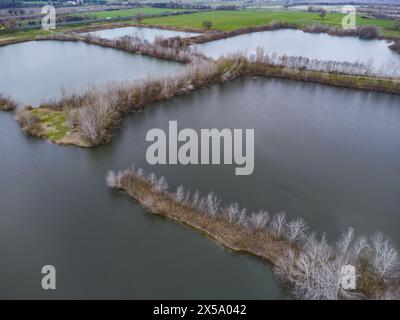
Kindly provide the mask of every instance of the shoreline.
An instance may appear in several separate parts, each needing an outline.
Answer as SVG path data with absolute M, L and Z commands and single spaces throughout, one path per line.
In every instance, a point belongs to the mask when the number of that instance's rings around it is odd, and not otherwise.
M 148 212 L 168 219 L 185 226 L 193 229 L 232 251 L 241 252 L 257 256 L 265 260 L 274 265 L 285 250 L 289 248 L 288 244 L 283 240 L 270 234 L 260 231 L 251 232 L 240 227 L 221 218 L 206 218 L 194 209 L 176 201 L 172 198 L 153 189 L 149 182 L 130 176 L 122 180 L 121 185 L 119 189 L 125 192 L 144 207 Z M 258 241 L 262 242 L 262 246 L 254 240 L 254 237 Z M 253 240 L 250 241 L 251 236 Z
M 372 246 L 365 237 L 355 237 L 352 227 L 337 242 L 335 247 L 330 247 L 324 235 L 319 241 L 314 232 L 310 231 L 301 218 L 294 220 L 287 220 L 284 213 L 278 213 L 271 216 L 267 211 L 249 212 L 235 203 L 227 206 L 221 205 L 220 199 L 212 192 L 203 197 L 198 191 L 192 194 L 181 186 L 174 193 L 168 191 L 168 184 L 164 177 L 158 178 L 153 174 L 146 175 L 143 170 L 132 168 L 117 173 L 109 171 L 106 177 L 106 182 L 109 187 L 122 191 L 139 203 L 148 213 L 158 215 L 177 223 L 191 228 L 229 250 L 253 255 L 262 259 L 272 265 L 276 279 L 298 299 L 384 299 L 391 295 L 396 295 L 400 287 L 400 283 L 396 279 L 398 262 L 396 250 L 384 236 L 378 233 L 370 237 Z M 385 274 L 375 265 L 376 259 L 380 254 L 380 244 L 392 252 L 395 261 Z M 349 265 L 355 266 L 357 281 L 356 289 L 342 288 L 342 268 Z M 327 273 L 324 268 L 330 269 Z M 379 242 L 378 247 L 375 241 Z

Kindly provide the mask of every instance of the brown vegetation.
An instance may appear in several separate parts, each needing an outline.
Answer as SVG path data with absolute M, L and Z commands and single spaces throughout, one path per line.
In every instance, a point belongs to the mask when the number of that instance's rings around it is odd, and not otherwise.
M 314 232 L 308 233 L 306 225 L 302 219 L 288 221 L 284 213 L 279 213 L 272 216 L 266 211 L 250 212 L 235 203 L 225 206 L 221 205 L 220 199 L 212 192 L 204 197 L 197 191 L 192 194 L 181 186 L 174 192 L 168 192 L 168 185 L 164 177 L 157 179 L 154 174 L 146 175 L 142 170 L 133 168 L 116 173 L 110 171 L 107 175 L 106 180 L 108 186 L 125 191 L 151 213 L 161 215 L 201 231 L 230 249 L 247 252 L 265 259 L 273 265 L 275 273 L 280 280 L 289 287 L 296 298 L 304 299 L 398 299 L 400 290 L 398 253 L 389 240 L 379 232 L 369 238 L 355 237 L 353 229 L 349 229 L 333 247 L 328 244 L 324 235 L 319 240 Z M 346 289 L 341 285 L 343 278 L 343 267 L 351 265 L 356 269 L 356 289 Z
M 40 119 L 30 111 L 34 110 L 33 109 L 32 107 L 25 107 L 18 110 L 18 111 L 16 115 L 16 119 L 19 123 L 23 131 L 32 135 L 41 137 L 42 127 L 40 124 Z
M 13 111 L 17 106 L 17 105 L 11 98 L 4 96 L 0 94 L 0 111 Z
M 105 39 L 88 34 L 89 35 L 69 34 L 54 34 L 50 37 L 39 40 L 79 41 L 81 41 L 90 44 L 117 49 L 132 53 L 145 55 L 175 61 L 182 63 L 189 63 L 196 57 L 200 57 L 200 54 L 196 54 L 192 52 L 187 48 L 183 48 L 177 43 L 168 42 L 169 46 L 160 44 L 160 41 L 152 44 L 145 40 L 138 37 L 127 36 L 116 39 Z

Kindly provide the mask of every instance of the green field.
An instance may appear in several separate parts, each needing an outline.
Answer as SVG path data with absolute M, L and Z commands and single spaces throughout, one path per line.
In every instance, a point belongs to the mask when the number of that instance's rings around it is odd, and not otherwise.
M 171 12 L 184 11 L 183 9 L 172 9 L 160 8 L 144 7 L 142 8 L 135 8 L 131 9 L 119 10 L 105 11 L 93 12 L 89 14 L 97 19 L 104 19 L 110 17 L 110 18 L 125 17 L 133 16 L 137 14 L 158 14 L 167 12 Z
M 248 9 L 237 11 L 218 11 L 202 12 L 190 14 L 152 18 L 147 18 L 142 21 L 143 24 L 149 24 L 167 26 L 172 26 L 201 29 L 203 21 L 208 20 L 213 23 L 213 29 L 218 29 L 227 31 L 249 26 L 257 26 L 269 24 L 273 21 L 281 21 L 295 24 L 301 26 L 318 23 L 336 26 L 340 26 L 343 15 L 339 14 L 328 13 L 323 20 L 317 13 L 302 12 L 298 11 L 286 11 L 278 10 L 270 11 L 257 9 L 253 10 Z M 147 14 L 155 14 L 168 11 L 177 11 L 174 9 L 167 9 L 146 7 L 134 9 L 96 12 L 90 14 L 96 14 L 96 18 L 103 19 L 109 17 L 113 18 L 120 17 L 133 16 L 138 13 Z M 375 25 L 381 28 L 383 35 L 400 37 L 400 31 L 394 29 L 395 21 L 391 20 L 372 19 L 368 19 L 357 17 L 357 25 Z M 7 30 L 0 30 L 0 42 L 5 41 L 11 41 L 17 39 L 31 39 L 35 36 L 45 34 L 45 32 L 40 30 L 11 31 Z M 68 26 L 57 28 L 57 32 L 61 32 L 81 27 L 79 23 L 74 26 Z M 133 21 L 126 21 L 127 25 Z M 92 26 L 96 25 L 93 21 Z
M 327 13 L 323 20 L 317 13 L 302 12 L 294 11 L 276 11 L 254 10 L 242 10 L 240 11 L 214 11 L 175 16 L 152 18 L 143 20 L 143 23 L 150 24 L 191 28 L 202 28 L 202 22 L 206 20 L 213 22 L 213 29 L 219 29 L 224 31 L 228 31 L 244 27 L 253 26 L 257 26 L 269 24 L 273 21 L 281 21 L 296 24 L 302 26 L 317 23 L 326 24 L 336 26 L 340 26 L 343 15 L 339 14 Z M 357 25 L 375 25 L 381 28 L 385 35 L 400 35 L 400 32 L 394 30 L 395 21 L 391 20 L 368 19 L 357 17 Z

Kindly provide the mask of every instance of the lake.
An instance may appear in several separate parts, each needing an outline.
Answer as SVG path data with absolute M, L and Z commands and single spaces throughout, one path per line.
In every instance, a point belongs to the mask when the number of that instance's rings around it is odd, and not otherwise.
M 389 68 L 400 68 L 400 55 L 389 49 L 387 41 L 381 40 L 364 40 L 354 37 L 343 37 L 333 36 L 322 33 L 317 34 L 307 33 L 300 30 L 284 29 L 279 30 L 250 33 L 197 45 L 198 50 L 208 56 L 215 58 L 240 51 L 250 54 L 256 51 L 257 47 L 263 47 L 269 54 L 274 52 L 281 54 L 300 56 L 322 60 L 332 60 L 354 62 L 362 62 L 367 63 L 371 60 L 377 68 L 383 66 Z
M 129 197 L 106 187 L 105 178 L 106 171 L 128 168 L 132 162 L 150 172 L 165 176 L 173 189 L 180 185 L 203 192 L 215 191 L 225 203 L 236 201 L 252 210 L 263 208 L 273 212 L 285 210 L 290 218 L 303 217 L 313 231 L 327 232 L 331 242 L 342 232 L 352 225 L 357 233 L 369 234 L 379 230 L 392 237 L 396 245 L 400 249 L 399 220 L 400 191 L 398 187 L 400 155 L 400 97 L 284 80 L 249 78 L 205 89 L 152 106 L 142 112 L 128 116 L 111 144 L 92 149 L 59 146 L 24 135 L 15 122 L 12 114 L 0 113 L 0 137 L 2 178 L 0 182 L 0 253 L 3 261 L 0 265 L 0 298 L 133 298 L 172 299 L 176 298 L 239 299 L 290 299 L 273 277 L 271 268 L 259 259 L 226 250 L 192 229 L 147 213 Z M 145 152 L 150 143 L 145 141 L 146 132 L 153 128 L 167 129 L 169 120 L 178 120 L 178 128 L 220 128 L 255 128 L 255 172 L 249 176 L 234 176 L 234 165 L 183 166 L 179 165 L 149 166 L 145 158 Z M 57 271 L 57 290 L 48 292 L 41 289 L 41 267 L 46 264 L 53 264 Z
M 162 76 L 182 70 L 185 65 L 150 57 L 132 54 L 118 50 L 77 42 L 47 41 L 33 41 L 18 44 L 0 47 L 0 93 L 8 94 L 19 103 L 37 105 L 42 101 L 59 97 L 63 89 L 67 92 L 78 92 L 92 86 L 100 85 L 110 81 L 126 81 L 151 76 Z
M 99 30 L 91 32 L 85 33 L 92 35 L 100 37 L 106 39 L 116 39 L 125 36 L 136 36 L 149 42 L 153 42 L 156 37 L 170 38 L 173 37 L 189 37 L 201 35 L 198 33 L 189 32 L 170 30 L 153 28 L 133 27 L 123 27 L 121 28 L 116 28 Z

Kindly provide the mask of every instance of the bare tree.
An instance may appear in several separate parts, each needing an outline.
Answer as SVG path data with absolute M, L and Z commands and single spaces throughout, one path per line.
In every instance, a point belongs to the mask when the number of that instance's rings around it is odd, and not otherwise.
M 269 215 L 268 212 L 261 210 L 259 212 L 250 214 L 249 218 L 250 224 L 253 229 L 257 231 L 261 230 L 265 228 L 267 224 L 269 219 Z
M 108 187 L 114 188 L 118 187 L 117 181 L 116 180 L 116 176 L 115 172 L 110 170 L 110 171 L 107 172 L 106 177 L 106 183 Z
M 225 208 L 224 213 L 225 218 L 228 219 L 229 222 L 234 223 L 238 219 L 239 211 L 239 205 L 236 203 L 232 203 L 234 204 L 231 204 Z
M 240 226 L 247 227 L 246 219 L 247 215 L 247 209 L 245 208 L 240 208 L 238 212 L 237 220 L 237 224 Z
M 145 176 L 145 172 L 144 171 L 142 168 L 138 168 L 135 173 L 137 173 L 135 174 L 139 177 L 143 177 Z
M 302 218 L 298 218 L 298 219 L 291 221 L 288 222 L 286 228 L 287 226 L 287 237 L 290 242 L 291 243 L 295 241 L 303 239 L 305 235 L 305 231 L 307 230 L 307 226 Z
M 207 213 L 211 215 L 212 217 L 216 217 L 218 215 L 219 209 L 220 201 L 214 192 L 210 192 L 206 197 L 206 203 Z
M 271 221 L 270 227 L 270 231 L 275 235 L 277 236 L 281 236 L 283 234 L 285 226 L 286 220 L 286 214 L 283 212 L 281 212 L 274 215 Z
M 386 280 L 390 279 L 394 277 L 398 271 L 399 265 L 398 253 L 391 243 L 389 239 L 385 238 L 382 233 L 378 232 L 371 237 L 371 243 L 373 251 L 370 262 L 374 270 L 377 274 L 380 279 Z
M 175 197 L 178 202 L 180 202 L 184 200 L 185 196 L 185 191 L 183 186 L 179 186 L 177 189 L 176 194 L 175 192 Z
M 167 190 L 169 186 L 168 185 L 167 181 L 162 175 L 162 177 L 155 181 L 154 186 L 155 190 L 160 191 L 158 192 L 163 192 Z
M 157 180 L 157 178 L 155 174 L 156 173 L 152 173 L 148 175 L 147 179 L 148 183 L 149 181 L 151 185 L 155 185 Z
M 96 96 L 77 111 L 78 121 L 81 133 L 89 139 L 96 145 L 101 143 L 108 142 L 111 137 L 110 132 L 110 128 L 114 128 L 118 122 L 119 117 L 118 104 L 118 98 L 116 94 L 110 94 L 106 91 L 104 94 Z
M 193 195 L 192 198 L 192 203 L 193 207 L 198 208 L 199 206 L 200 201 L 201 197 L 200 191 L 196 190 Z

